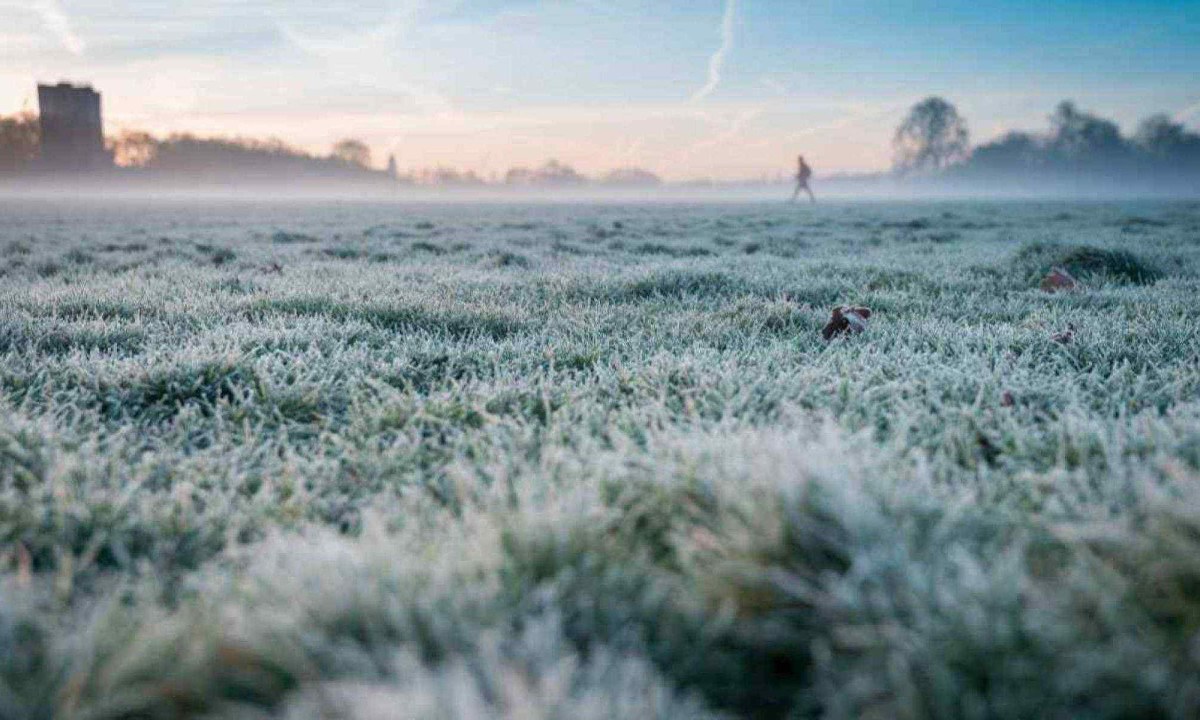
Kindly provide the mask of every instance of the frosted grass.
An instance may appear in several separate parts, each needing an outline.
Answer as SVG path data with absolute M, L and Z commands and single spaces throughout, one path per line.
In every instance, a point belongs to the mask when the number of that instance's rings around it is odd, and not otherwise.
M 1193 717 L 1200 702 L 1200 497 L 1200 325 L 1200 208 L 1193 204 L 918 204 L 695 206 L 50 205 L 5 205 L 0 261 L 0 718 L 263 717 L 502 717 Z M 845 302 L 873 308 L 867 334 L 826 344 L 819 337 L 831 306 Z M 1039 272 L 1068 265 L 1086 290 L 1049 296 L 1036 290 Z M 1050 339 L 1072 327 L 1070 344 Z

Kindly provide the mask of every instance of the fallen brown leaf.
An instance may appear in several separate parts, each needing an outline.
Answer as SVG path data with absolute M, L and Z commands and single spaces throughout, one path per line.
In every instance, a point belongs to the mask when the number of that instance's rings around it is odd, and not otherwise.
M 1072 323 L 1068 323 L 1068 329 L 1064 331 L 1055 333 L 1051 336 L 1051 340 L 1060 344 L 1070 344 L 1074 339 L 1076 328 Z
M 822 331 L 822 337 L 827 341 L 841 334 L 858 334 L 864 332 L 867 327 L 867 322 L 871 315 L 871 310 L 865 307 L 847 306 L 834 307 L 829 321 Z
M 1051 293 L 1061 291 L 1071 291 L 1077 289 L 1079 285 L 1077 281 L 1068 273 L 1066 269 L 1059 267 L 1055 267 L 1042 279 L 1040 287 L 1043 292 Z

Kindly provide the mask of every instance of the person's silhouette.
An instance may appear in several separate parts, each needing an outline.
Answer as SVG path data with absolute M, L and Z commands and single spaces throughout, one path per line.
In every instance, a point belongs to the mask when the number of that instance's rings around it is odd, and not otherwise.
M 809 180 L 812 175 L 812 168 L 805 162 L 804 158 L 801 154 L 798 158 L 798 167 L 796 177 L 797 184 L 791 200 L 793 203 L 797 200 L 802 190 L 808 193 L 811 202 L 815 203 L 815 197 L 809 185 Z

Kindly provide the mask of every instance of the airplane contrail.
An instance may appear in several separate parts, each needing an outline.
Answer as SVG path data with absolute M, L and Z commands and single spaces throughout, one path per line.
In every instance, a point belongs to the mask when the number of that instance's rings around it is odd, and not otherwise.
M 736 0 L 726 0 L 725 8 L 720 29 L 721 35 L 721 44 L 709 59 L 708 70 L 708 79 L 705 85 L 696 92 L 691 98 L 692 102 L 699 102 L 712 93 L 717 87 L 721 80 L 721 74 L 726 57 L 733 47 L 734 23 L 736 8 Z
M 73 31 L 69 18 L 60 4 L 57 0 L 36 0 L 33 4 L 33 9 L 40 17 L 45 26 L 59 41 L 67 51 L 77 56 L 84 54 L 85 45 L 81 38 Z

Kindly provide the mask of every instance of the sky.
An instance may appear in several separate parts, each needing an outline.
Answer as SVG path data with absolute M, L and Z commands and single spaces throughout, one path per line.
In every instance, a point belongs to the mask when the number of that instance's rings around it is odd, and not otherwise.
M 957 105 L 978 144 L 1013 129 L 1041 130 L 1056 103 L 1067 98 L 1132 130 L 1140 118 L 1163 111 L 1196 129 L 1200 120 L 1200 0 L 974 0 L 366 0 L 320 3 L 303 0 L 193 0 L 0 0 L 0 114 L 36 108 L 36 82 L 86 81 L 102 92 L 107 133 L 131 129 L 276 138 L 322 154 L 339 138 L 366 140 L 379 166 L 392 154 L 401 170 L 436 166 L 472 169 L 486 176 L 555 158 L 589 174 L 638 165 L 673 180 L 756 178 L 790 172 L 799 151 L 820 174 L 878 170 L 890 166 L 893 129 L 910 106 L 929 94 L 941 95 Z

